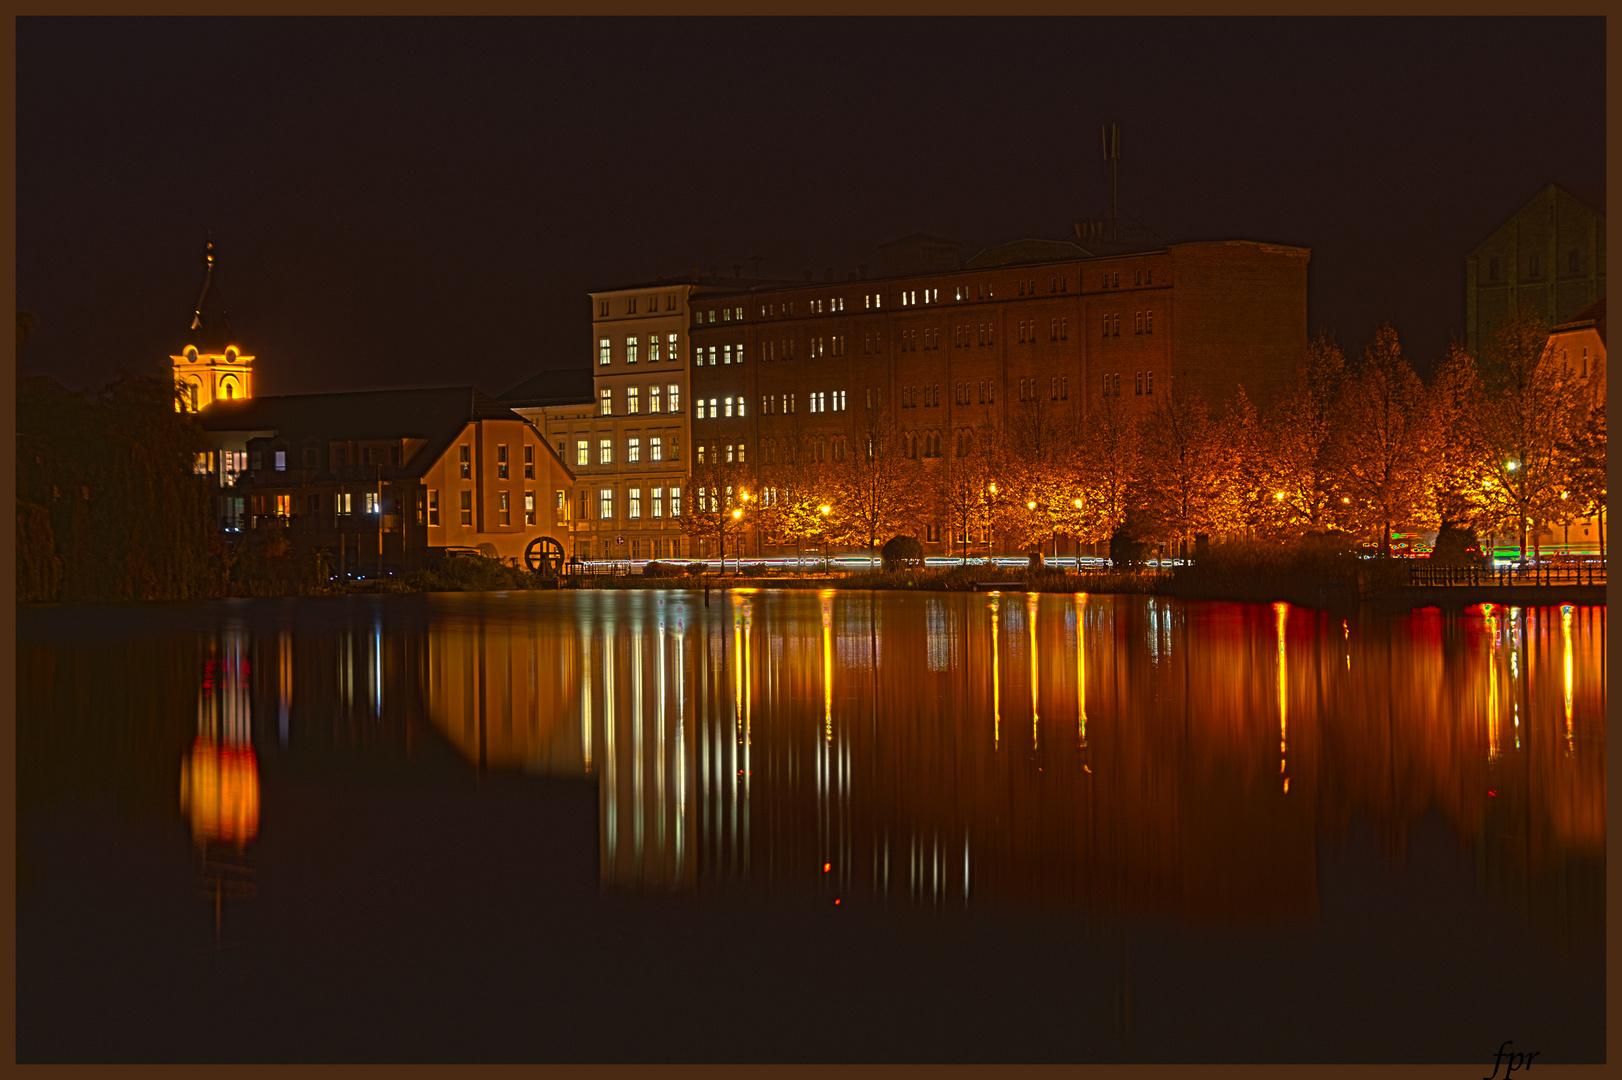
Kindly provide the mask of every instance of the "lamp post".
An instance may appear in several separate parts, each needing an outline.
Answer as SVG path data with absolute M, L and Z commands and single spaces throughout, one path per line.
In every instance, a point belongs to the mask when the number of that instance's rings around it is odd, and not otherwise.
M 821 519 L 821 538 L 825 572 L 829 572 L 829 563 L 827 547 L 827 520 L 832 508 L 827 504 L 823 504 L 818 508 Z
M 987 565 L 991 564 L 993 559 L 994 541 L 992 530 L 992 526 L 995 520 L 995 504 L 998 493 L 996 482 L 989 483 L 990 504 L 988 510 L 987 533 L 988 538 Z

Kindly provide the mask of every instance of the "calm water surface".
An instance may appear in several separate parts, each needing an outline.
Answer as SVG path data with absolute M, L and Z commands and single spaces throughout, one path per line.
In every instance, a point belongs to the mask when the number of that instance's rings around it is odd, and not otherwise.
M 18 614 L 18 1042 L 20 1059 L 1489 1061 L 1504 1039 L 1548 1062 L 1604 1059 L 1605 608 L 1477 608 L 1343 619 L 1307 609 L 1113 596 L 765 592 L 585 592 L 30 609 Z

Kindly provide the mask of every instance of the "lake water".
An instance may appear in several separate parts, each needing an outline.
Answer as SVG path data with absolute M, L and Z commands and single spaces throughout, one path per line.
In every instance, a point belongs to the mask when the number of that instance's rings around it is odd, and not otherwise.
M 576 591 L 24 609 L 18 612 L 18 1054 L 20 1060 L 1491 1061 L 1505 1039 L 1541 1063 L 1604 1060 L 1605 608 L 1480 608 L 1346 619 L 1286 605 L 1189 603 L 1139 596 L 896 593 Z

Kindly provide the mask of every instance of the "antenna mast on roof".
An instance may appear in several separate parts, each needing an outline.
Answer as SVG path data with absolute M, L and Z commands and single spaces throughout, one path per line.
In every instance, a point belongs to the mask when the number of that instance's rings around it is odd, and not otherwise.
M 1111 173 L 1111 192 L 1110 237 L 1111 241 L 1118 241 L 1118 165 L 1120 146 L 1120 127 L 1118 123 L 1109 123 L 1102 126 L 1103 158 L 1110 163 Z

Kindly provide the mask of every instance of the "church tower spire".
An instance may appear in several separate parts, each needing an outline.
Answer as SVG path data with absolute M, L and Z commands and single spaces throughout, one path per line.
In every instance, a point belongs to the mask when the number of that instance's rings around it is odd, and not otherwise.
M 182 353 L 171 357 L 177 389 L 177 410 L 197 411 L 217 400 L 245 399 L 252 396 L 252 365 L 254 357 L 242 353 L 228 319 L 219 283 L 215 251 L 211 233 L 205 245 L 204 281 L 197 300 Z

